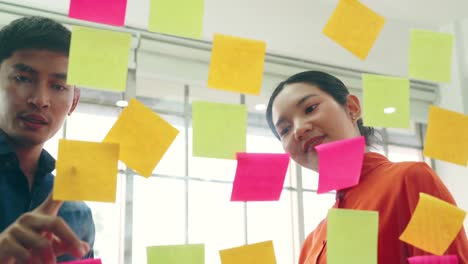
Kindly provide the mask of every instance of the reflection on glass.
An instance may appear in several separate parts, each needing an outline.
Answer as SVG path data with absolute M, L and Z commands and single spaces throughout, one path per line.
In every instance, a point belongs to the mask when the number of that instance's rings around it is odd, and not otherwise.
M 318 194 L 314 192 L 303 192 L 304 215 L 305 237 L 307 237 L 317 226 L 322 220 L 326 218 L 328 211 L 335 203 L 335 194 L 331 193 L 325 194 Z
M 422 161 L 421 159 L 422 155 L 420 150 L 413 148 L 396 146 L 394 145 L 388 145 L 388 158 L 389 160 L 394 162 L 411 161 Z
M 205 244 L 205 263 L 216 264 L 220 264 L 219 250 L 240 246 L 244 244 L 244 222 L 243 203 L 239 202 L 230 202 L 230 196 L 232 188 L 232 184 L 202 182 L 191 180 L 189 184 L 189 243 L 194 244 L 201 243 Z
M 250 202 L 247 204 L 248 228 L 248 244 L 271 240 L 273 240 L 277 263 L 294 263 L 295 251 L 299 251 L 298 244 L 298 236 L 293 227 L 295 224 L 296 219 L 293 212 L 292 195 L 297 195 L 296 192 L 291 192 L 284 189 L 279 202 Z
M 123 237 L 121 225 L 122 214 L 121 209 L 121 200 L 124 196 L 122 194 L 122 179 L 123 175 L 119 175 L 117 183 L 117 192 L 116 203 L 106 203 L 90 202 L 86 203 L 91 207 L 96 228 L 95 255 L 103 259 L 104 263 L 118 263 L 120 253 L 120 239 Z M 117 108 L 103 107 L 95 105 L 80 104 L 75 112 L 67 119 L 66 126 L 66 139 L 100 142 L 105 136 L 117 119 L 119 111 Z M 123 168 L 123 165 L 119 163 L 119 168 Z
M 134 176 L 133 222 L 133 240 L 132 263 L 146 263 L 146 246 L 184 244 L 185 240 L 185 185 L 183 180 L 168 179 L 155 177 L 151 177 L 147 179 L 139 176 Z
M 197 178 L 211 179 L 229 181 L 233 181 L 234 179 L 237 163 L 235 159 L 230 160 L 226 159 L 219 159 L 199 157 L 194 157 L 192 154 L 192 146 L 193 142 L 192 137 L 192 130 L 190 127 L 189 132 L 189 143 L 188 147 L 189 153 L 189 176 Z

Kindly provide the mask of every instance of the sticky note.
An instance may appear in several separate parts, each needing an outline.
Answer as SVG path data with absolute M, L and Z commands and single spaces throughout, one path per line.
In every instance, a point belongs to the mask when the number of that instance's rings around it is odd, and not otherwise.
M 419 199 L 418 203 L 408 224 L 404 231 L 400 236 L 400 240 L 419 248 L 434 255 L 443 255 L 460 231 L 463 226 L 463 222 L 466 215 L 466 212 L 449 203 L 424 193 L 420 193 Z
M 449 34 L 417 29 L 411 29 L 410 34 L 409 63 L 408 70 L 409 77 L 419 79 L 438 82 L 451 82 L 451 66 L 453 47 L 453 35 Z
M 85 259 L 83 260 L 79 260 L 64 262 L 60 262 L 60 264 L 102 264 L 101 259 Z
M 377 211 L 369 211 L 342 209 L 330 209 L 328 213 L 327 240 L 327 264 L 340 264 L 344 263 L 351 264 L 377 264 L 378 242 L 378 228 L 379 216 Z
M 204 0 L 151 0 L 150 4 L 149 27 L 150 31 L 179 36 L 198 39 L 201 39 L 202 35 L 203 26 L 204 4 Z
M 220 256 L 222 264 L 240 264 L 238 263 L 247 264 L 276 264 L 276 259 L 272 240 L 263 242 L 233 248 L 229 249 L 220 250 Z
M 247 120 L 247 110 L 245 105 L 240 105 L 217 103 L 198 101 L 192 102 L 193 152 L 193 156 L 213 158 L 232 159 L 236 159 L 236 152 L 245 152 L 246 146 Z
M 434 106 L 430 106 L 428 124 L 423 153 L 426 156 L 464 166 L 466 166 L 468 161 L 468 115 L 466 115 Z
M 113 31 L 104 30 L 75 26 L 73 26 L 72 31 L 69 60 L 67 82 L 68 84 L 98 89 L 120 92 L 125 91 L 126 85 L 129 56 L 131 40 L 131 34 Z
M 347 139 L 319 145 L 315 147 L 318 153 L 319 180 L 318 189 L 317 191 L 319 194 L 328 192 L 332 190 L 339 190 L 357 185 L 359 182 L 365 150 L 365 138 L 361 136 L 355 138 Z
M 340 0 L 336 8 L 323 30 L 324 34 L 355 55 L 362 60 L 366 59 L 370 50 L 374 44 L 384 25 L 385 19 L 381 16 L 358 1 L 356 0 Z
M 394 128 L 409 128 L 410 124 L 410 85 L 408 79 L 387 76 L 367 74 L 362 74 L 363 92 L 363 121 L 365 126 L 372 126 Z
M 122 111 L 118 119 L 105 137 L 104 142 L 111 142 L 120 144 L 120 154 L 119 159 L 142 176 L 149 177 L 178 134 L 179 131 L 142 103 L 135 99 L 131 99 L 128 106 Z
M 277 201 L 280 197 L 289 163 L 289 154 L 271 153 L 237 153 L 237 167 L 231 197 L 231 201 Z
M 100 1 L 92 0 L 71 0 L 69 10 L 69 17 L 84 20 L 117 26 L 123 26 L 125 21 L 125 17 L 127 4 L 127 0 L 98 0 Z
M 266 48 L 266 43 L 262 41 L 253 40 L 218 34 L 214 34 L 211 58 L 209 69 L 208 87 L 218 89 L 231 91 L 248 94 L 259 95 L 261 90 L 261 86 L 263 75 L 264 64 Z
M 205 248 L 203 244 L 189 244 L 187 245 L 175 245 L 157 246 L 147 247 L 147 264 L 205 264 Z
M 54 182 L 54 187 L 53 196 L 54 200 L 75 201 L 88 201 L 115 202 L 118 168 L 119 144 L 90 142 L 60 139 L 59 143 L 58 156 L 56 164 L 56 176 Z
M 421 256 L 409 257 L 408 260 L 409 264 L 458 264 L 458 260 L 457 256 L 453 255 L 447 255 L 445 256 Z

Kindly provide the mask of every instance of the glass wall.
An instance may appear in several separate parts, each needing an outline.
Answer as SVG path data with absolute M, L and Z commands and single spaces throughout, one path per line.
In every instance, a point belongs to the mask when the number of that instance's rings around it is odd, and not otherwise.
M 139 98 L 147 105 L 151 107 L 180 131 L 175 141 L 149 178 L 144 178 L 127 171 L 123 164 L 119 164 L 119 177 L 116 203 L 87 203 L 92 208 L 97 231 L 95 249 L 97 257 L 101 257 L 104 263 L 123 263 L 124 255 L 131 258 L 133 263 L 146 263 L 146 246 L 192 243 L 204 243 L 206 251 L 206 263 L 213 264 L 220 263 L 218 250 L 269 240 L 273 240 L 278 263 L 297 263 L 301 245 L 301 239 L 305 238 L 325 216 L 335 200 L 335 193 L 329 193 L 320 195 L 316 194 L 318 177 L 317 173 L 299 167 L 291 161 L 281 198 L 278 202 L 262 202 L 246 203 L 229 201 L 236 167 L 235 160 L 226 160 L 192 157 L 192 138 L 190 104 L 170 108 L 179 110 L 170 112 L 160 107 L 171 103 L 149 98 Z M 56 157 L 59 138 L 64 137 L 68 139 L 92 141 L 101 141 L 116 120 L 120 112 L 118 107 L 99 104 L 82 103 L 67 121 L 63 129 L 45 147 Z M 383 136 L 382 144 L 373 149 L 386 155 L 393 161 L 410 160 L 423 160 L 420 133 L 401 135 L 394 131 L 378 130 Z M 249 122 L 247 145 L 247 152 L 283 152 L 282 147 L 263 122 L 258 124 Z M 130 192 L 126 185 L 126 177 L 133 177 L 133 188 Z M 255 116 L 260 120 L 265 117 L 260 112 L 248 114 Z M 419 125 L 415 125 L 419 130 L 424 128 Z M 190 98 L 186 98 L 185 102 L 190 102 Z M 133 212 L 127 216 L 125 212 Z

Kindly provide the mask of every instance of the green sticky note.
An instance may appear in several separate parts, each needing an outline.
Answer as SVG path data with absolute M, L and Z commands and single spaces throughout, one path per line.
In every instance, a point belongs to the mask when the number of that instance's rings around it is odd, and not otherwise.
M 438 82 L 451 82 L 451 67 L 453 44 L 453 35 L 449 34 L 416 29 L 412 29 L 410 35 L 409 66 L 409 77 L 419 79 Z
M 328 213 L 327 242 L 327 264 L 340 264 L 344 263 L 351 264 L 377 264 L 378 240 L 378 212 L 374 211 L 367 211 L 343 209 L 330 209 Z
M 126 85 L 129 56 L 131 40 L 131 34 L 119 32 L 89 28 L 85 27 L 75 26 L 72 29 L 71 43 L 69 59 L 67 83 L 69 84 L 105 90 L 118 91 L 118 92 L 125 91 Z
M 236 152 L 245 152 L 246 148 L 247 114 L 247 110 L 245 105 L 238 105 L 217 103 L 196 101 L 192 103 L 193 133 L 193 156 L 228 159 L 236 159 Z
M 147 264 L 205 264 L 205 250 L 203 244 L 193 244 L 191 245 L 177 245 L 157 246 L 147 247 Z
M 149 25 L 149 30 L 151 31 L 191 38 L 201 39 L 203 26 L 204 4 L 204 0 L 151 0 L 150 6 Z
M 362 74 L 363 92 L 363 121 L 365 126 L 371 126 L 397 128 L 408 128 L 410 125 L 410 98 L 409 81 L 408 79 L 385 76 L 368 74 Z

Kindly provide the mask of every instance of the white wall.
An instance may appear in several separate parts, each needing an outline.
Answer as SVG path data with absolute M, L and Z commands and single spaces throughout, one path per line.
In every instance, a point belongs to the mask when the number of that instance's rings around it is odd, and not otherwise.
M 453 23 L 440 27 L 442 31 L 455 34 L 455 42 L 452 67 L 452 83 L 440 85 L 440 102 L 438 105 L 443 108 L 462 113 L 468 114 L 468 61 L 467 57 L 468 51 L 468 19 L 456 21 Z M 436 161 L 436 170 L 453 195 L 458 204 L 458 206 L 468 212 L 468 168 L 441 161 Z M 468 231 L 468 216 L 465 220 L 465 227 Z

